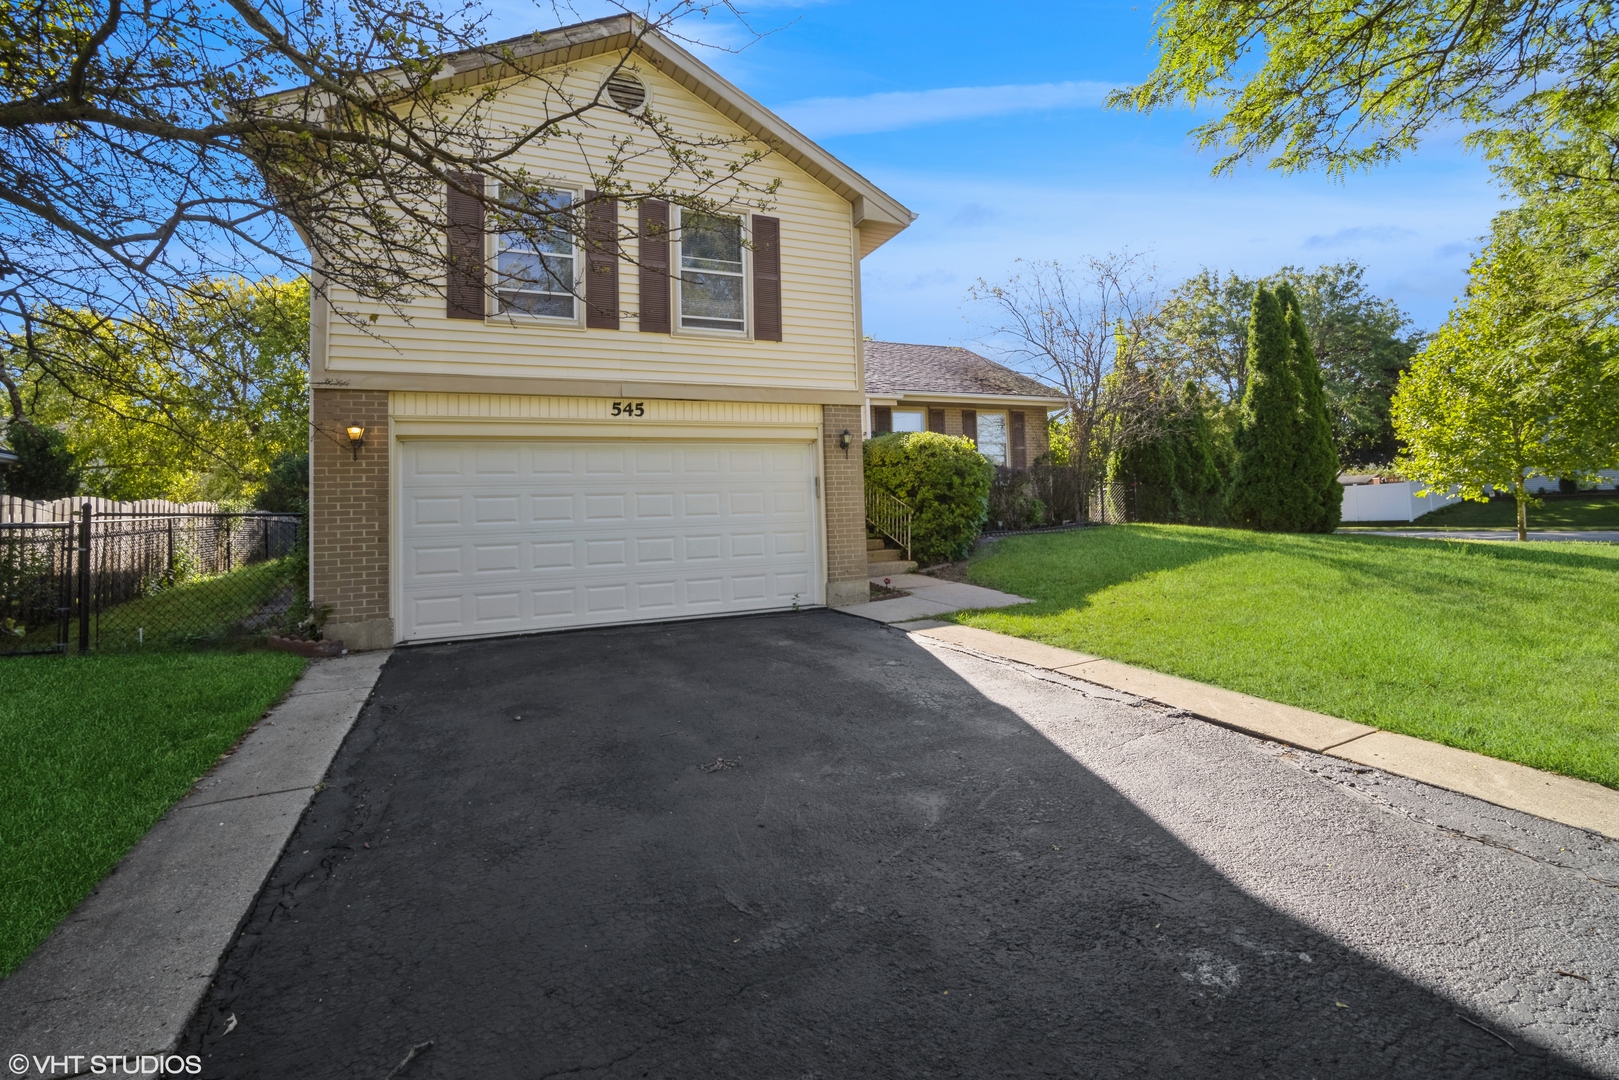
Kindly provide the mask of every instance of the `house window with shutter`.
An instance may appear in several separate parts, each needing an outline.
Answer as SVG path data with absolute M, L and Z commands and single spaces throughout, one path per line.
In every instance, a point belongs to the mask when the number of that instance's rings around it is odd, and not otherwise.
M 542 197 L 544 209 L 524 215 L 510 215 L 495 236 L 495 291 L 502 313 L 571 321 L 577 320 L 576 295 L 578 291 L 577 246 L 568 223 L 563 217 L 573 204 L 573 193 L 556 191 Z
M 1007 414 L 996 412 L 978 412 L 976 418 L 976 442 L 979 452 L 996 466 L 1008 466 L 1008 433 Z
M 741 222 L 739 218 L 683 211 L 678 240 L 678 271 L 677 287 L 679 324 L 682 329 L 746 333 L 747 297 Z

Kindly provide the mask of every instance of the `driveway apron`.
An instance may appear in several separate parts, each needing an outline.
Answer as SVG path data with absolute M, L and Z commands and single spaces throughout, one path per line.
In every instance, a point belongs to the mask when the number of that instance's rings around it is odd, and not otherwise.
M 1124 1077 L 1616 1076 L 1615 889 L 1588 873 L 1472 840 L 1313 770 L 1314 759 L 1108 692 L 960 653 L 836 612 L 818 611 L 399 649 L 236 941 L 182 1043 L 214 1077 Z M 1598 843 L 1569 829 L 1564 847 Z

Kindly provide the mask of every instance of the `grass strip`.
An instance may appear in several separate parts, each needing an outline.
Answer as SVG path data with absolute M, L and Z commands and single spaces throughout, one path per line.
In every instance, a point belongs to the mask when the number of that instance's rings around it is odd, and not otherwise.
M 972 581 L 1036 599 L 1037 603 L 1000 611 L 959 613 L 956 621 L 1104 657 L 1619 788 L 1619 607 L 1612 599 L 1619 584 L 1619 548 L 1614 545 L 1435 541 L 1361 535 L 1306 536 L 1140 524 L 1010 538 L 995 543 L 967 567 Z
M 0 745 L 5 745 L 7 766 L 0 778 L 0 975 L 10 974 L 170 807 L 300 675 L 307 661 L 284 653 L 207 651 L 203 652 L 21 657 L 0 660 Z

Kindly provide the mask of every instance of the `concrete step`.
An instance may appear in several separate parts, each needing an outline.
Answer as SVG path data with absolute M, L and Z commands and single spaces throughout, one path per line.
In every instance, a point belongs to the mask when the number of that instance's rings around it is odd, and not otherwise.
M 884 537 L 874 537 L 868 536 L 867 541 L 867 547 L 868 551 L 878 551 L 882 550 L 886 547 L 887 541 Z
M 868 563 L 868 577 L 874 578 L 885 577 L 891 577 L 914 572 L 918 565 L 913 561 L 897 560 L 889 561 L 872 561 Z

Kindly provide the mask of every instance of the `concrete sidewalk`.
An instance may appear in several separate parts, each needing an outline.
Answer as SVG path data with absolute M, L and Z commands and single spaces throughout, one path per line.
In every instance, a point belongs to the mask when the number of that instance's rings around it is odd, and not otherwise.
M 220 959 L 326 773 L 332 759 L 368 697 L 389 653 L 374 652 L 315 662 L 276 707 L 252 729 L 234 751 L 173 807 L 17 971 L 0 983 L 0 1052 L 12 1076 L 72 1075 L 64 1070 L 16 1070 L 12 1056 L 160 1054 L 172 1048 L 214 975 Z
M 875 584 L 887 583 L 888 587 L 908 592 L 908 596 L 838 608 L 840 612 L 888 624 L 905 623 L 934 619 L 938 616 L 961 610 L 997 608 L 1033 602 L 1026 598 L 974 585 L 947 581 L 921 574 L 902 574 L 890 577 L 870 579 Z
M 1609 837 L 1619 838 L 1619 792 L 1607 787 L 1227 690 L 1039 643 L 966 626 L 947 625 L 915 630 L 916 634 L 983 654 L 1040 668 L 1167 705 L 1234 730 L 1394 774 Z

